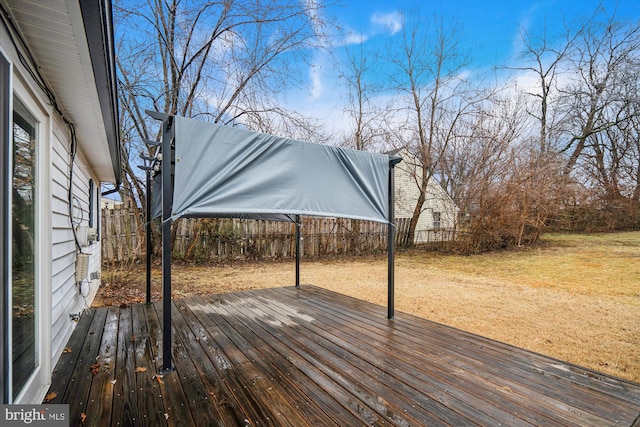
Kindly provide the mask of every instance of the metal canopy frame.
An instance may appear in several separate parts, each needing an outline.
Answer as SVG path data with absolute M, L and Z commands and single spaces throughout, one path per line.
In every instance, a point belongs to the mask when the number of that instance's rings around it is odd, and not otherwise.
M 141 156 L 145 162 L 149 161 L 151 165 L 138 167 L 146 171 L 147 196 L 145 205 L 146 251 L 146 303 L 151 304 L 151 222 L 152 218 L 151 199 L 151 178 L 161 172 L 162 212 L 162 225 L 161 229 L 162 249 L 163 346 L 162 351 L 163 360 L 161 373 L 173 371 L 171 348 L 172 338 L 171 331 L 171 254 L 172 250 L 171 239 L 173 192 L 172 177 L 175 163 L 174 154 L 175 133 L 173 116 L 163 113 L 147 110 L 146 113 L 151 117 L 162 122 L 162 140 L 158 142 L 145 140 L 146 145 L 157 147 L 154 157 Z M 395 280 L 395 218 L 394 209 L 395 191 L 394 166 L 403 160 L 393 153 L 389 154 L 388 222 L 387 229 L 388 245 L 387 249 L 388 255 L 388 302 L 387 319 L 393 319 L 395 314 L 394 304 Z M 300 288 L 301 232 L 301 220 L 300 215 L 295 215 L 295 287 Z M 164 153 L 171 153 L 168 157 Z
M 174 161 L 172 154 L 172 147 L 174 140 L 173 116 L 166 114 L 147 110 L 146 113 L 153 118 L 162 122 L 162 139 L 159 144 L 152 141 L 145 141 L 148 145 L 157 146 L 154 158 L 150 167 L 145 167 L 147 174 L 146 227 L 146 260 L 147 264 L 146 273 L 147 294 L 146 298 L 147 304 L 151 303 L 151 226 L 151 199 L 149 195 L 151 187 L 151 173 L 161 172 L 162 202 L 162 224 L 161 228 L 162 250 L 162 284 L 163 312 L 163 343 L 162 348 L 163 360 L 161 373 L 173 371 L 171 352 L 172 339 L 171 334 L 171 234 L 172 219 L 171 215 L 173 195 L 172 177 Z M 169 153 L 168 157 L 163 155 Z

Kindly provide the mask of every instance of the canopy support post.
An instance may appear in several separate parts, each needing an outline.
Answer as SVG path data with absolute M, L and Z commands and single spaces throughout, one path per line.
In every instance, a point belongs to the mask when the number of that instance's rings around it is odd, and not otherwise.
M 151 304 L 151 260 L 152 256 L 151 251 L 152 251 L 151 236 L 151 184 L 150 173 L 149 169 L 146 173 L 146 183 L 147 193 L 145 211 L 145 226 L 146 266 L 146 303 L 147 305 Z
M 162 267 L 163 293 L 163 357 L 162 374 L 173 370 L 171 350 L 172 345 L 171 326 L 171 297 L 172 283 L 171 260 L 172 247 L 171 242 L 171 229 L 172 221 L 171 217 L 172 209 L 173 190 L 172 181 L 173 163 L 171 146 L 173 134 L 172 119 L 171 116 L 162 122 L 163 124 L 162 155 L 163 155 L 162 170 Z
M 394 294 L 395 290 L 395 252 L 394 254 L 396 229 L 395 222 L 395 179 L 394 166 L 402 160 L 398 157 L 390 157 L 389 163 L 388 214 L 388 237 L 388 250 L 388 310 L 387 319 L 393 319 L 395 314 L 395 308 L 394 306 L 395 298 Z
M 295 218 L 295 287 L 300 289 L 300 242 L 301 238 L 300 229 L 300 215 L 296 215 Z
M 160 373 L 164 374 L 173 370 L 171 350 L 172 341 L 171 332 L 171 264 L 171 255 L 172 251 L 171 238 L 173 187 L 172 183 L 173 167 L 172 145 L 174 133 L 173 122 L 173 117 L 166 114 L 146 110 L 146 113 L 155 119 L 162 121 L 162 140 L 161 144 L 162 164 L 162 174 L 161 178 L 162 196 L 162 271 L 163 324 L 162 355 L 163 360 Z

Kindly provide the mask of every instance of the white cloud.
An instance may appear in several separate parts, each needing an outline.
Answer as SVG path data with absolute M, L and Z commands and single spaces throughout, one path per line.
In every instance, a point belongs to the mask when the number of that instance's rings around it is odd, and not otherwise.
M 475 74 L 473 70 L 469 69 L 463 69 L 456 75 L 457 80 L 464 81 L 468 81 L 472 79 L 474 75 Z
M 341 45 L 345 46 L 348 45 L 352 45 L 364 43 L 364 42 L 370 37 L 366 35 L 361 33 L 357 33 L 353 31 L 349 31 L 342 41 Z
M 309 70 L 309 75 L 311 87 L 310 90 L 312 100 L 313 99 L 318 99 L 322 95 L 323 91 L 323 84 L 321 75 L 322 73 L 322 65 L 317 62 L 311 66 Z
M 371 21 L 374 26 L 382 27 L 386 31 L 393 35 L 400 31 L 402 29 L 403 21 L 403 17 L 401 13 L 397 11 L 384 14 L 380 13 L 376 13 L 371 16 Z
M 531 7 L 524 11 L 520 17 L 518 27 L 513 37 L 512 55 L 515 59 L 522 52 L 525 47 L 523 37 L 526 37 L 529 32 L 532 25 L 532 21 L 535 21 L 538 9 L 538 5 L 534 3 Z
M 322 18 L 318 12 L 322 6 L 322 2 L 317 0 L 304 0 L 303 3 L 305 8 L 305 12 L 311 23 L 313 29 L 317 37 L 323 38 L 323 32 L 322 28 L 323 26 L 321 22 Z

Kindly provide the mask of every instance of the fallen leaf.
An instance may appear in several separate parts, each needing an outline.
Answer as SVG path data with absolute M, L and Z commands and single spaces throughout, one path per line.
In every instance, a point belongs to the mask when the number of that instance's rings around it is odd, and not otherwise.
M 163 384 L 162 377 L 163 379 L 163 375 L 155 375 L 151 378 L 157 380 L 159 384 Z
M 169 418 L 169 414 L 168 413 L 164 413 L 165 419 L 168 419 Z
M 64 354 L 65 353 L 71 353 L 72 351 L 73 350 L 69 347 L 65 347 L 67 348 L 64 348 L 62 353 Z
M 87 415 L 85 413 L 81 413 L 80 416 L 80 420 L 81 424 L 84 424 L 85 420 L 86 422 Z
M 136 367 L 135 372 L 146 372 L 147 368 L 145 367 Z
M 50 392 L 45 396 L 44 401 L 45 403 L 50 401 L 56 398 L 57 396 L 57 392 Z
M 93 375 L 95 375 L 99 372 L 100 368 L 100 364 L 101 363 L 97 362 L 92 365 L 91 364 L 90 370 Z
M 114 384 L 118 381 L 115 379 L 111 381 L 110 380 L 111 384 Z

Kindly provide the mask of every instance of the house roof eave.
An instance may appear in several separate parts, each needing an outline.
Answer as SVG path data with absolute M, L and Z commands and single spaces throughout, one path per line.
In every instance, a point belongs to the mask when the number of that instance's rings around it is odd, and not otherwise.
M 111 0 L 65 0 L 53 2 L 37 0 L 2 0 L 8 11 L 3 6 L 3 12 L 12 26 L 8 31 L 13 32 L 15 50 L 25 55 L 26 60 L 13 57 L 19 68 L 25 67 L 34 80 L 33 88 L 43 87 L 44 98 L 75 130 L 79 150 L 91 171 L 91 175 L 101 181 L 120 184 L 122 176 L 120 156 L 122 151 L 120 142 L 115 69 L 114 43 L 111 7 Z
M 115 56 L 112 9 L 110 0 L 80 0 L 80 5 L 95 78 L 99 101 L 102 113 L 116 185 L 121 183 L 121 154 L 119 132 L 119 122 L 117 96 L 117 87 L 115 65 Z

